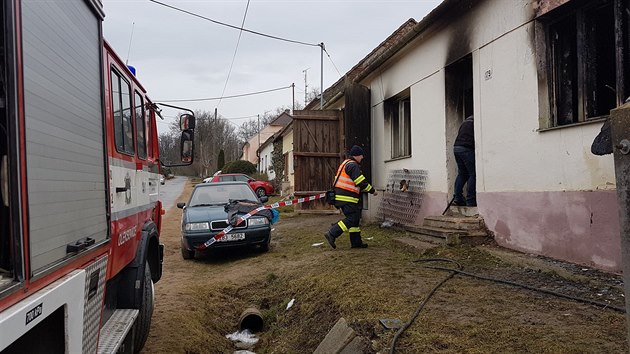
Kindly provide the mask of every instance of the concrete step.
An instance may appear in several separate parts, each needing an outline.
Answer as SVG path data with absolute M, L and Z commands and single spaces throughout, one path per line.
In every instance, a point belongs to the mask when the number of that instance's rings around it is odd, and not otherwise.
M 465 216 L 470 217 L 479 215 L 479 213 L 477 207 L 455 206 L 450 206 L 446 213 L 447 216 Z
M 426 216 L 423 222 L 423 226 L 437 228 L 441 228 L 461 230 L 483 230 L 484 226 L 483 219 L 479 217 L 468 217 L 446 216 Z
M 478 244 L 483 242 L 487 236 L 486 230 L 464 230 L 441 228 L 422 226 L 406 226 L 404 229 L 414 234 L 411 235 L 425 241 L 450 245 L 456 245 L 464 243 L 467 244 Z

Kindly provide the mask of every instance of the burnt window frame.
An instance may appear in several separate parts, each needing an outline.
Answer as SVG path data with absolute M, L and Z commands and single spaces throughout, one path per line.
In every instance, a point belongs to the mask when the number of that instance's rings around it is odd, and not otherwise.
M 412 152 L 411 115 L 411 97 L 410 90 L 408 89 L 384 101 L 384 106 L 386 119 L 389 121 L 390 137 L 390 158 L 391 160 L 411 157 Z M 408 107 L 408 110 L 401 109 L 406 103 Z
M 536 50 L 538 54 L 539 110 L 539 131 L 599 122 L 607 118 L 610 112 L 602 107 L 612 104 L 611 110 L 620 106 L 630 94 L 630 56 L 628 52 L 630 45 L 630 15 L 626 10 L 630 9 L 630 0 L 598 0 L 594 1 L 574 0 L 537 17 L 535 24 L 536 42 Z M 573 114 L 570 120 L 563 119 L 560 102 L 567 102 L 559 98 L 558 81 L 562 79 L 558 77 L 559 71 L 554 55 L 557 48 L 554 44 L 554 27 L 570 18 L 574 19 L 575 23 L 573 48 L 575 52 L 574 65 L 574 86 L 570 104 L 570 109 Z M 605 41 L 613 46 L 612 51 L 608 53 L 608 64 L 602 65 L 602 70 L 594 71 L 589 62 L 589 55 L 597 55 L 597 46 L 601 44 L 596 37 L 588 36 L 593 33 L 586 30 L 590 20 L 591 29 L 596 28 L 597 24 L 601 25 L 604 21 L 597 22 L 597 18 L 592 13 L 606 7 L 612 7 L 612 31 Z M 615 68 L 608 71 L 608 77 L 613 85 L 601 85 L 600 91 L 591 89 L 597 82 L 600 73 L 606 74 L 606 67 L 611 64 Z M 606 95 L 605 86 L 613 92 L 613 96 Z M 588 95 L 590 90 L 597 98 Z M 600 106 L 596 106 L 599 100 Z

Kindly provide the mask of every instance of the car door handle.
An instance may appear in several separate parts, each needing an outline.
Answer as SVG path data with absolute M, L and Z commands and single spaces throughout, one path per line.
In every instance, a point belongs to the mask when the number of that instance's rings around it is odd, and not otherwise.
M 128 189 L 129 191 L 129 187 L 116 187 L 116 193 L 122 193 L 127 191 Z

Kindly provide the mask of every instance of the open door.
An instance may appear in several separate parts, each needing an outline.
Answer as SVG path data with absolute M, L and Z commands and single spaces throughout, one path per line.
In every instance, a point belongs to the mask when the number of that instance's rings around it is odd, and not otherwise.
M 473 74 L 472 55 L 470 54 L 462 59 L 450 65 L 445 68 L 446 91 L 445 96 L 446 100 L 446 136 L 448 192 L 449 200 L 452 198 L 454 190 L 454 183 L 458 171 L 456 162 L 453 153 L 453 144 L 456 138 L 460 125 L 466 117 L 473 115 Z

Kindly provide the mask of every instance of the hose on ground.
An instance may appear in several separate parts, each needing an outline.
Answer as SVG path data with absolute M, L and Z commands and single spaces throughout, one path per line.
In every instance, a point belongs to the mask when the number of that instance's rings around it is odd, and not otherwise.
M 392 339 L 392 343 L 390 347 L 390 354 L 395 354 L 395 347 L 399 337 L 401 336 L 403 332 L 409 328 L 419 315 L 421 311 L 426 304 L 429 300 L 439 288 L 456 274 L 455 272 L 452 272 L 431 290 L 431 291 L 422 302 L 416 310 L 414 314 L 410 320 L 399 329 Z M 423 259 L 414 261 L 415 262 L 447 262 L 454 263 L 459 269 L 463 268 L 461 264 L 456 261 L 450 259 L 442 258 L 431 258 L 427 259 Z
M 452 269 L 443 267 L 438 267 L 428 266 L 425 268 L 454 272 L 458 274 L 480 279 L 518 287 L 559 297 L 589 304 L 600 306 L 604 309 L 611 309 L 620 312 L 625 313 L 625 308 L 612 305 L 602 302 L 578 297 L 564 294 L 555 291 L 533 287 L 528 285 L 502 279 L 493 278 L 475 274 L 456 269 Z
M 625 308 L 620 307 L 597 301 L 578 297 L 564 294 L 550 290 L 538 288 L 531 286 L 507 280 L 489 277 L 463 271 L 463 266 L 455 260 L 444 258 L 428 258 L 426 259 L 420 259 L 413 261 L 423 263 L 434 262 L 449 262 L 454 264 L 458 267 L 456 269 L 436 266 L 425 266 L 424 268 L 451 272 L 450 274 L 434 287 L 424 300 L 420 304 L 410 320 L 400 328 L 394 336 L 391 344 L 389 353 L 394 354 L 397 341 L 404 331 L 408 329 L 417 318 L 428 301 L 441 286 L 457 274 L 517 287 L 559 297 L 589 304 L 593 305 L 600 306 L 604 309 L 611 309 L 620 312 L 625 313 Z

